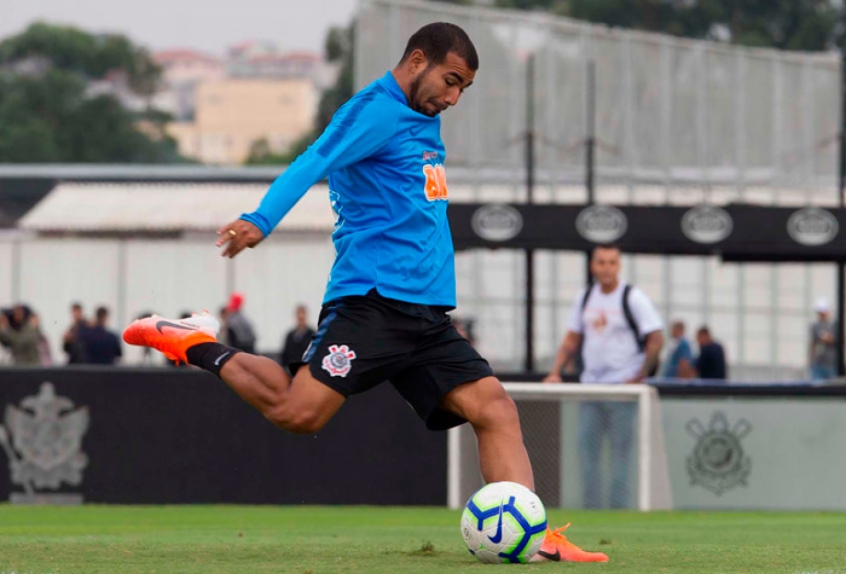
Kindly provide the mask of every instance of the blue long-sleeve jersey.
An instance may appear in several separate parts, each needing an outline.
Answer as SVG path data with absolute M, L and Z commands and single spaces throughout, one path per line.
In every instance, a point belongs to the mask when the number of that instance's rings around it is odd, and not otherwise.
M 423 305 L 455 306 L 454 250 L 447 216 L 447 192 L 444 168 L 445 150 L 440 135 L 440 118 L 427 116 L 411 109 L 404 94 L 389 71 L 358 93 L 336 112 L 325 132 L 271 186 L 256 211 L 240 218 L 255 224 L 266 237 L 310 187 L 329 176 L 330 203 L 337 217 L 333 237 L 336 254 L 324 300 L 328 302 L 345 296 L 365 294 L 374 288 L 385 297 Z

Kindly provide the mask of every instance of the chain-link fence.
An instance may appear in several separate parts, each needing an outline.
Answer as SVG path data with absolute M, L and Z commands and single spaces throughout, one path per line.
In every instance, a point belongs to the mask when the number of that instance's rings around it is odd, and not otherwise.
M 424 24 L 446 19 L 467 29 L 480 54 L 480 72 L 460 107 L 444 116 L 443 133 L 450 165 L 523 170 L 523 147 L 515 144 L 526 130 L 527 61 L 534 56 L 534 127 L 542 140 L 536 164 L 553 182 L 582 182 L 589 89 L 587 79 L 589 61 L 594 63 L 598 182 L 678 184 L 784 187 L 794 189 L 833 187 L 837 168 L 836 142 L 839 126 L 839 57 L 835 54 L 791 53 L 766 49 L 752 49 L 609 28 L 542 14 L 455 6 L 411 0 L 364 0 L 358 20 L 355 78 L 359 89 L 396 64 L 410 35 Z

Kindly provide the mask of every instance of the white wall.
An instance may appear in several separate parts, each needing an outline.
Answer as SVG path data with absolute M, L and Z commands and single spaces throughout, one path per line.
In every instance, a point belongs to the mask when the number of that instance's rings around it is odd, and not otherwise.
M 194 237 L 178 240 L 118 239 L 20 239 L 20 266 L 15 283 L 13 235 L 0 236 L 0 306 L 12 305 L 16 298 L 33 306 L 42 318 L 43 328 L 58 362 L 64 363 L 60 337 L 69 324 L 69 304 L 80 300 L 89 315 L 101 303 L 112 310 L 112 327 L 117 331 L 143 311 L 154 311 L 165 316 L 206 309 L 216 314 L 233 289 L 245 294 L 244 313 L 256 323 L 258 351 L 279 352 L 285 332 L 293 326 L 293 307 L 301 302 L 309 307 L 311 324 L 316 322 L 334 252 L 329 235 L 279 233 L 233 260 L 222 259 L 212 237 Z M 716 338 L 724 343 L 733 374 L 755 378 L 788 379 L 803 375 L 813 301 L 822 295 L 834 304 L 835 266 L 830 264 L 726 264 L 715 258 L 643 256 L 623 256 L 623 277 L 646 291 L 665 320 L 685 319 L 690 333 L 707 322 Z M 476 320 L 477 347 L 498 369 L 522 369 L 524 348 L 524 258 L 522 252 L 506 250 L 459 252 L 457 255 L 458 315 Z M 536 369 L 546 370 L 565 331 L 574 296 L 585 283 L 584 254 L 537 251 L 536 256 Z M 125 349 L 127 363 L 139 362 L 141 354 L 138 349 Z
M 20 268 L 13 270 L 13 239 L 0 236 L 0 306 L 8 306 L 20 301 L 31 306 L 41 317 L 43 330 L 50 343 L 55 362 L 62 364 L 67 360 L 61 349 L 61 338 L 70 323 L 70 304 L 75 301 L 82 303 L 89 317 L 100 304 L 111 310 L 111 327 L 118 332 L 140 313 L 150 311 L 173 317 L 184 311 L 199 311 L 206 309 L 215 314 L 227 301 L 230 287 L 245 295 L 244 313 L 254 322 L 258 334 L 257 349 L 262 352 L 279 351 L 285 332 L 293 326 L 293 306 L 304 302 L 310 309 L 312 323 L 316 322 L 325 284 L 334 254 L 329 237 L 308 236 L 295 239 L 281 235 L 263 243 L 259 249 L 246 251 L 234 261 L 222 258 L 213 238 L 176 240 L 104 239 L 21 239 Z M 141 360 L 141 349 L 124 347 L 125 363 L 135 363 Z

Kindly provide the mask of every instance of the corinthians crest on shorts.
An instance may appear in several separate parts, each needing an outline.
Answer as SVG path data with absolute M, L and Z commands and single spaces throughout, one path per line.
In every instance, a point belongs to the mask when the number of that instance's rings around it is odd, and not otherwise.
M 351 369 L 351 363 L 356 357 L 356 353 L 349 349 L 347 345 L 332 345 L 328 347 L 329 354 L 324 357 L 322 361 L 322 368 L 328 372 L 333 377 L 346 377 Z
M 26 492 L 24 496 L 12 493 L 12 501 L 32 502 L 37 498 L 49 502 L 81 502 L 80 495 L 48 495 L 36 493 L 35 489 L 58 490 L 63 482 L 75 486 L 82 482 L 82 473 L 89 461 L 81 449 L 82 439 L 89 425 L 89 415 L 87 407 L 74 409 L 74 404 L 68 398 L 57 396 L 53 385 L 47 381 L 41 385 L 38 395 L 24 398 L 19 408 L 10 404 L 5 410 L 5 426 L 0 426 L 0 445 L 8 456 L 12 482 L 23 486 Z
M 687 460 L 687 467 L 692 485 L 699 485 L 719 495 L 738 485 L 745 485 L 751 470 L 751 459 L 745 455 L 740 442 L 752 429 L 750 423 L 744 419 L 740 419 L 730 429 L 724 412 L 714 412 L 707 429 L 697 418 L 689 421 L 686 426 L 687 431 L 698 440 L 693 453 Z

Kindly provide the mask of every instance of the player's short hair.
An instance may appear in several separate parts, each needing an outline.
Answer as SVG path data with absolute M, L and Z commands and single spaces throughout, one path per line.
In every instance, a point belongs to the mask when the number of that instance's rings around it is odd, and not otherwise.
M 95 316 L 97 321 L 103 321 L 107 318 L 109 314 L 109 310 L 105 306 L 101 306 L 96 308 Z
M 601 250 L 616 250 L 622 254 L 622 249 L 618 244 L 614 243 L 600 243 L 602 244 L 597 244 L 592 247 L 591 252 L 591 259 L 595 255 L 596 251 Z
M 451 51 L 463 59 L 469 68 L 475 71 L 479 66 L 479 60 L 477 52 L 473 43 L 465 31 L 457 25 L 445 22 L 435 22 L 422 27 L 410 37 L 400 62 L 406 61 L 413 51 L 420 49 L 431 63 L 435 65 L 442 63 Z

